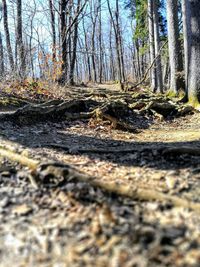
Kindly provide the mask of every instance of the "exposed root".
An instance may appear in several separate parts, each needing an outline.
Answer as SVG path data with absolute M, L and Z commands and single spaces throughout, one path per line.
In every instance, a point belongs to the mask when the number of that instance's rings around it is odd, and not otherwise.
M 10 151 L 9 149 L 2 147 L 0 147 L 0 153 L 1 157 L 7 158 L 9 160 L 13 162 L 15 162 L 19 163 L 24 166 L 26 166 L 31 170 L 32 174 L 35 174 L 38 166 L 39 162 L 38 160 L 31 159 L 18 153 Z M 35 180 L 34 175 L 29 174 L 28 177 L 30 182 L 33 187 L 37 189 L 38 187 L 38 185 L 36 179 Z
M 168 195 L 152 189 L 140 188 L 134 188 L 128 185 L 124 185 L 113 182 L 107 182 L 101 179 L 94 177 L 89 176 L 77 170 L 71 165 L 63 164 L 55 162 L 44 163 L 40 163 L 38 160 L 34 160 L 17 153 L 9 151 L 5 148 L 0 148 L 0 152 L 2 156 L 14 162 L 17 162 L 21 164 L 30 168 L 30 169 L 38 172 L 38 176 L 42 177 L 41 186 L 47 181 L 51 183 L 53 178 L 54 187 L 60 185 L 63 181 L 67 182 L 73 178 L 77 179 L 79 181 L 87 183 L 92 186 L 97 187 L 108 193 L 114 193 L 120 196 L 142 201 L 159 201 L 172 204 L 172 205 L 181 207 L 195 211 L 200 213 L 200 203 L 197 203 L 175 196 Z
M 1 157 L 4 157 L 14 162 L 20 163 L 20 164 L 28 167 L 32 170 L 36 170 L 39 163 L 39 161 L 37 160 L 31 159 L 23 155 L 9 150 L 9 149 L 2 147 L 0 147 L 0 153 Z
M 74 152 L 83 153 L 94 153 L 101 154 L 114 153 L 112 154 L 119 153 L 126 153 L 143 152 L 144 150 L 148 150 L 145 148 L 146 149 L 130 148 L 121 148 L 117 149 L 115 148 L 111 148 L 107 147 L 106 149 L 101 148 L 90 147 L 92 148 L 76 148 L 76 151 L 73 150 L 73 154 Z M 71 148 L 68 146 L 61 144 L 48 143 L 44 145 L 47 147 L 49 147 L 57 149 L 61 149 L 66 151 L 70 153 L 71 152 Z
M 109 121 L 112 127 L 112 128 L 138 133 L 140 129 L 144 129 L 148 128 L 153 119 L 162 119 L 172 116 L 181 116 L 193 112 L 193 108 L 172 102 L 167 98 L 156 96 L 150 93 L 136 93 L 132 94 L 128 93 L 123 93 L 115 91 L 111 92 L 109 91 L 107 98 L 100 99 L 84 98 L 79 94 L 71 100 L 53 100 L 38 104 L 33 104 L 29 103 L 13 112 L 0 112 L 0 121 L 11 121 L 20 125 L 36 123 L 42 121 L 51 121 L 80 120 L 93 118 L 98 120 L 100 123 L 104 121 Z M 104 93 L 104 89 L 103 91 L 100 93 Z

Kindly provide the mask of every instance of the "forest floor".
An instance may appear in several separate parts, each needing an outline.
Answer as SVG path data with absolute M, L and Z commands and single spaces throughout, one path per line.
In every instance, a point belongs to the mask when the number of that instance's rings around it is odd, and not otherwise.
M 6 156 L 1 155 L 0 168 L 0 266 L 31 267 L 80 267 L 84 266 L 99 267 L 135 267 L 178 266 L 183 267 L 200 266 L 200 207 L 194 203 L 200 203 L 200 113 L 187 106 L 180 105 L 161 96 L 154 96 L 142 90 L 136 94 L 120 92 L 110 85 L 100 85 L 102 86 L 65 88 L 54 93 L 43 91 L 31 93 L 27 90 L 13 89 L 8 92 L 5 86 L 1 88 L 0 111 L 0 153 L 2 148 L 27 158 L 46 163 L 50 160 L 71 166 L 90 177 L 96 177 L 100 184 L 113 184 L 120 188 L 135 188 L 144 190 L 144 196 L 126 197 L 126 192 L 107 190 L 78 179 L 76 175 L 65 180 L 57 174 L 44 173 L 42 182 L 38 183 L 33 171 L 28 167 L 18 163 Z M 71 109 L 64 113 L 65 117 L 61 119 L 58 115 L 54 117 L 50 112 L 47 117 L 37 114 L 39 104 L 54 99 L 69 101 L 83 100 L 89 103 L 90 111 L 80 110 L 85 102 L 79 103 L 79 111 Z M 104 102 L 113 103 L 107 110 L 101 109 L 101 114 L 86 118 L 86 114 Z M 36 113 L 23 112 L 23 105 L 35 105 Z M 19 109 L 17 100 L 19 96 L 22 104 L 21 112 L 15 113 Z M 53 108 L 57 104 L 55 100 L 46 109 Z M 121 107 L 124 111 L 127 104 L 129 109 L 121 115 Z M 70 119 L 69 113 L 78 115 Z M 174 196 L 181 201 L 172 201 Z M 190 207 L 186 203 L 193 203 Z M 45 107 L 42 112 L 46 113 Z M 150 196 L 145 194 L 151 192 Z

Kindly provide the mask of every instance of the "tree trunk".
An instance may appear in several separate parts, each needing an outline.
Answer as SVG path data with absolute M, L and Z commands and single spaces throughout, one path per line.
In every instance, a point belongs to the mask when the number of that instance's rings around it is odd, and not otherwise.
M 115 36 L 116 46 L 117 59 L 118 67 L 118 75 L 119 81 L 121 88 L 123 88 L 123 84 L 125 81 L 124 65 L 123 58 L 122 40 L 121 37 L 119 21 L 119 2 L 120 1 L 116 0 L 115 4 L 116 6 L 115 14 L 115 18 L 113 15 L 110 4 L 109 0 L 107 0 L 107 3 L 109 12 L 113 26 Z
M 74 85 L 74 74 L 76 59 L 77 48 L 78 34 L 78 16 L 80 9 L 81 0 L 78 0 L 76 12 L 75 17 L 76 15 L 76 20 L 74 24 L 74 34 L 73 38 L 72 55 L 70 67 L 69 80 L 70 85 Z
M 25 63 L 25 57 L 23 41 L 22 34 L 22 2 L 21 0 L 17 0 L 17 47 L 19 58 L 19 74 L 20 78 L 24 79 L 25 77 L 25 68 L 26 70 Z
M 178 9 L 178 0 L 167 0 L 167 15 L 168 35 L 169 59 L 170 65 L 170 91 L 174 93 L 176 95 L 181 87 L 181 77 L 180 73 L 182 72 L 183 68 L 181 50 L 180 42 L 179 37 L 179 30 Z
M 155 58 L 155 53 L 154 36 L 154 31 L 153 14 L 153 0 L 148 0 L 148 20 L 149 32 L 149 36 L 150 54 L 150 66 Z M 153 92 L 156 90 L 156 72 L 155 65 L 151 70 L 151 88 Z
M 89 82 L 92 81 L 91 66 L 90 57 L 89 53 L 88 40 L 87 33 L 85 27 L 84 18 L 83 20 L 83 29 L 84 37 L 85 47 L 87 60 L 88 72 L 88 80 Z
M 121 32 L 119 20 L 119 0 L 116 0 L 116 9 L 115 13 L 116 23 L 116 39 L 118 54 L 119 60 L 118 58 L 120 70 L 120 82 L 122 85 L 125 81 L 125 77 L 124 64 L 123 52 L 122 43 Z
M 190 12 L 189 9 L 188 2 L 187 0 L 182 0 L 181 5 L 182 3 L 182 13 L 183 27 L 184 45 L 184 61 L 185 79 L 185 88 L 186 100 L 188 100 L 188 67 L 190 55 L 189 54 L 190 40 L 188 37 L 189 18 L 190 17 L 189 12 Z
M 195 106 L 195 105 L 199 105 L 200 101 L 200 18 L 199 14 L 200 8 L 200 1 L 198 0 L 188 0 L 188 6 L 186 15 L 189 23 L 188 22 L 187 28 L 188 34 L 189 35 L 184 38 L 189 38 L 190 42 L 188 54 L 188 87 L 188 92 L 189 102 Z
M 56 35 L 55 20 L 55 15 L 53 3 L 53 0 L 49 0 L 49 7 L 50 11 L 51 23 L 52 39 L 52 55 L 53 63 L 55 62 L 56 58 Z
M 99 10 L 99 37 L 98 35 L 99 43 L 99 81 L 100 85 L 102 83 L 103 67 L 103 55 L 102 40 L 102 19 L 101 0 L 98 0 Z
M 1 32 L 0 33 L 0 79 L 3 77 L 5 69 L 4 68 L 4 55 L 3 46 Z
M 159 26 L 159 22 L 158 5 L 158 0 L 154 0 L 156 1 L 153 1 L 153 11 L 154 29 L 154 33 L 155 49 L 155 53 L 157 57 L 156 62 L 156 70 L 157 82 L 157 86 L 156 90 L 161 93 L 163 93 L 163 83 L 162 72 L 161 57 L 159 54 L 160 47 L 160 43 Z
M 112 21 L 110 21 L 110 25 L 109 38 L 109 53 L 110 51 L 109 58 L 109 63 L 110 73 L 110 77 L 109 75 L 110 80 L 115 81 L 116 79 L 115 70 L 114 55 L 113 50 L 112 35 Z
M 62 73 L 60 81 L 62 84 L 66 82 L 67 63 L 67 49 L 66 32 L 66 12 L 67 0 L 61 0 L 60 8 L 61 8 L 60 12 L 60 16 L 61 38 L 61 43 L 62 59 L 62 63 L 61 70 L 62 68 Z
M 93 80 L 96 84 L 97 80 L 97 75 L 96 68 L 95 53 L 96 49 L 95 48 L 95 39 L 96 23 L 96 18 L 94 18 L 93 22 L 92 37 L 92 60 L 93 76 Z
M 10 39 L 10 35 L 9 31 L 8 22 L 7 5 L 6 0 L 2 0 L 3 8 L 3 16 L 4 24 L 4 28 L 6 39 L 6 43 L 8 54 L 8 56 L 10 64 L 11 70 L 14 71 L 14 62 L 12 50 Z
M 142 79 L 141 72 L 140 55 L 139 57 L 139 42 L 137 38 L 135 41 L 135 50 L 137 65 L 137 77 L 138 81 Z

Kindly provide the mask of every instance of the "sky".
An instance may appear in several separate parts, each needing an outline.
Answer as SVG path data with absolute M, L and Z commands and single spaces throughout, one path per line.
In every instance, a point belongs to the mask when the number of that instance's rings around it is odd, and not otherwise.
M 41 45 L 45 48 L 46 52 L 51 51 L 51 46 L 52 40 L 51 36 L 50 19 L 48 7 L 48 0 L 35 0 L 36 7 L 33 0 L 22 0 L 23 14 L 23 30 L 26 34 L 26 38 L 30 40 L 32 18 L 33 20 L 34 30 L 32 42 L 33 46 L 36 50 L 38 47 L 38 38 Z M 130 44 L 132 41 L 131 21 L 129 17 L 129 11 L 124 8 L 123 4 L 124 4 L 123 0 L 120 1 L 121 25 L 122 31 L 125 44 Z M 9 19 L 9 25 L 11 41 L 13 45 L 13 50 L 14 52 L 16 20 L 15 19 L 16 9 L 16 5 L 10 0 L 6 0 L 8 1 Z M 110 17 L 107 6 L 107 0 L 102 0 L 103 7 L 102 8 L 102 23 L 104 40 L 108 39 L 109 31 Z M 0 26 L 0 30 L 2 34 L 5 46 L 5 39 L 3 27 L 3 21 L 1 21 Z M 115 0 L 110 0 L 111 5 L 115 6 Z M 79 31 L 79 36 L 81 36 L 81 24 L 80 22 Z
M 36 5 L 37 3 L 36 9 L 37 11 L 34 17 L 34 27 L 39 30 L 40 36 L 44 35 L 46 39 L 50 35 L 50 31 L 48 13 L 48 6 L 44 4 L 45 0 L 36 0 Z M 34 1 L 26 0 L 22 0 L 23 8 L 23 16 L 24 30 L 29 34 L 30 32 L 29 27 L 30 29 L 31 18 L 33 15 L 35 7 L 33 3 L 34 3 Z M 122 22 L 122 28 L 124 33 L 127 32 L 129 36 L 129 34 L 131 34 L 130 24 L 130 20 L 128 18 L 130 12 L 129 11 L 124 9 L 123 5 L 124 5 L 123 0 L 122 0 L 120 4 L 121 8 Z M 15 8 L 15 4 L 12 3 L 14 2 L 8 0 L 9 20 L 9 24 L 11 36 L 11 38 L 15 30 L 15 22 L 13 18 L 16 12 Z M 103 21 L 103 27 L 105 27 L 105 29 L 107 24 L 108 26 L 108 19 L 109 15 L 107 7 L 106 0 L 102 2 L 103 6 L 102 11 L 103 11 L 102 15 Z M 1 21 L 0 26 L 0 30 L 3 34 L 3 24 Z M 115 0 L 110 0 L 111 5 L 115 4 Z M 48 1 L 46 0 L 47 5 Z

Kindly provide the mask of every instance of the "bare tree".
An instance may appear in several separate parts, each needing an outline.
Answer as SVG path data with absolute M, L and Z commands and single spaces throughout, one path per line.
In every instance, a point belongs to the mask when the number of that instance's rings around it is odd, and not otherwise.
M 190 17 L 190 13 L 189 15 L 190 10 L 189 8 L 188 1 L 186 0 L 182 0 L 181 4 L 182 6 L 182 13 L 183 27 L 184 45 L 184 66 L 185 78 L 186 100 L 188 97 L 188 81 L 189 63 L 190 57 L 189 53 L 190 41 L 188 34 L 189 28 L 188 28 Z
M 123 84 L 125 81 L 124 63 L 122 46 L 122 42 L 120 26 L 119 19 L 119 2 L 120 1 L 116 0 L 115 5 L 115 10 L 114 14 L 113 14 L 109 0 L 107 0 L 108 9 L 109 11 L 113 27 L 115 36 L 116 44 L 117 59 L 118 65 L 118 73 L 119 81 L 121 85 L 121 86 L 123 90 Z
M 12 48 L 11 46 L 10 35 L 8 24 L 8 17 L 7 4 L 6 0 L 2 0 L 3 8 L 3 14 L 4 28 L 6 39 L 6 45 L 8 53 L 9 60 L 10 64 L 11 70 L 14 71 L 14 62 Z
M 179 29 L 178 8 L 178 0 L 168 0 L 167 3 L 167 14 L 168 34 L 168 43 L 169 51 L 170 71 L 170 91 L 174 92 L 174 94 L 177 94 L 181 86 L 180 76 L 180 72 L 183 70 L 182 59 L 180 42 L 179 35 Z
M 200 1 L 198 0 L 188 0 L 188 4 L 187 6 L 186 13 L 187 21 L 190 23 L 187 23 L 187 35 L 184 35 L 184 38 L 188 38 L 190 41 L 188 49 L 188 54 L 187 52 L 188 60 L 187 58 L 188 66 L 187 70 L 188 72 L 188 93 L 189 101 L 194 105 L 199 105 L 200 101 L 200 67 L 199 69 L 200 63 L 200 47 L 199 43 L 200 39 L 200 18 L 199 14 L 200 6 Z
M 153 12 L 153 0 L 148 0 L 148 19 L 149 33 L 149 37 L 150 55 L 150 63 L 151 65 L 155 58 L 155 50 L 154 33 L 154 29 Z M 156 75 L 156 69 L 154 65 L 151 70 L 151 85 L 152 91 L 155 91 L 156 89 L 157 84 Z
M 78 19 L 80 17 L 78 17 L 80 10 L 81 0 L 78 0 L 77 6 L 75 14 L 74 31 L 73 41 L 72 52 L 72 56 L 70 64 L 69 82 L 72 85 L 74 85 L 74 75 L 76 59 L 77 48 L 78 34 L 78 24 L 79 26 Z
M 160 53 L 160 44 L 159 27 L 159 22 L 158 5 L 158 0 L 154 0 L 156 1 L 153 1 L 153 12 L 154 30 L 154 39 L 155 45 L 156 63 L 156 69 L 157 81 L 157 85 L 156 90 L 161 93 L 163 93 L 163 83 L 162 72 L 161 57 L 159 53 Z
M 62 75 L 60 81 L 61 83 L 65 83 L 66 81 L 67 63 L 67 48 L 66 31 L 66 14 L 67 0 L 61 0 L 60 5 L 60 14 L 61 36 L 61 41 L 62 59 Z
M 53 62 L 55 62 L 56 58 L 56 32 L 55 17 L 55 12 L 53 2 L 53 0 L 49 0 L 49 7 L 50 13 L 51 23 L 52 39 L 52 52 Z
M 4 66 L 4 56 L 3 45 L 1 33 L 0 31 L 0 78 L 2 78 L 4 74 L 5 71 Z
M 85 61 L 87 61 L 87 65 L 88 79 L 90 81 L 92 81 L 91 67 L 91 63 L 89 49 L 89 44 L 88 35 L 86 29 L 85 23 L 85 19 L 83 17 L 83 28 L 84 38 L 84 42 L 86 53 L 87 60 Z
M 19 76 L 22 78 L 26 77 L 25 76 L 25 72 L 26 68 L 25 63 L 25 57 L 23 41 L 22 32 L 22 2 L 21 0 L 17 0 L 17 36 L 16 40 L 18 52 L 19 58 Z
M 4 74 L 5 71 L 4 66 L 4 54 L 3 45 L 1 31 L 0 32 L 0 78 L 2 78 Z M 2 12 L 1 14 L 2 10 L 2 6 L 0 4 L 0 22 L 1 24 L 2 16 Z

